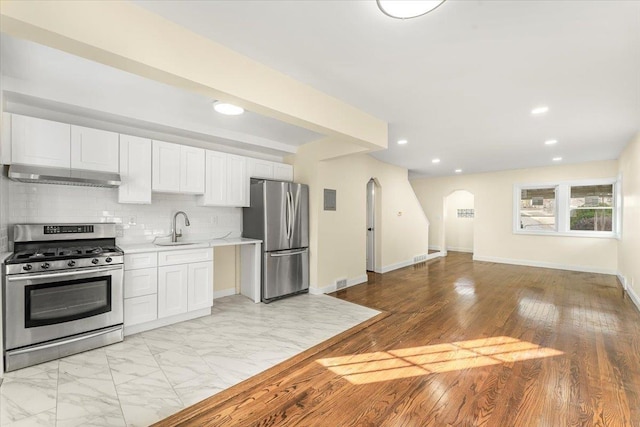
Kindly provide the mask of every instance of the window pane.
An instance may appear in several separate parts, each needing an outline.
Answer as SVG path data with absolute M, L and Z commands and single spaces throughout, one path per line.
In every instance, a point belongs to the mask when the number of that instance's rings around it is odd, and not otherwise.
M 552 231 L 556 229 L 556 190 L 554 186 L 550 188 L 521 189 L 520 212 L 520 229 L 529 231 L 542 230 Z
M 613 205 L 613 184 L 608 184 L 605 185 L 575 186 L 571 187 L 571 194 L 570 207 L 573 208 L 612 207 Z
M 575 186 L 571 187 L 570 210 L 570 230 L 599 231 L 612 231 L 613 205 L 613 184 L 607 184 L 605 185 Z

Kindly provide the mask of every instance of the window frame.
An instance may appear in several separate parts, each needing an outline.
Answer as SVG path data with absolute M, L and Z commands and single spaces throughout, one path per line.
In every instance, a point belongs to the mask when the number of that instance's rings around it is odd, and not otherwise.
M 621 230 L 621 192 L 620 177 L 612 178 L 578 180 L 534 183 L 514 183 L 513 200 L 513 234 L 525 235 L 579 237 L 614 238 L 620 238 Z M 612 231 L 602 231 L 570 230 L 571 192 L 571 187 L 591 185 L 613 185 L 612 210 Z M 555 230 L 526 230 L 520 228 L 521 202 L 521 190 L 537 188 L 556 188 L 555 206 L 556 226 Z

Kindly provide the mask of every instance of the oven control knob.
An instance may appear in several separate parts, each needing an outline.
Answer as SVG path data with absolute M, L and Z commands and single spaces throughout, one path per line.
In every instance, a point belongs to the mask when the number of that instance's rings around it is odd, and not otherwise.
M 41 267 L 43 269 L 48 269 L 50 266 L 50 264 L 46 262 L 42 264 Z
M 108 263 L 112 262 L 112 258 L 110 257 L 108 257 L 104 260 Z
M 23 270 L 28 271 L 32 270 L 33 266 L 32 268 L 32 265 L 28 264 L 23 266 Z
M 94 264 L 98 264 L 99 262 L 100 261 L 96 258 L 94 258 L 91 262 Z
M 72 267 L 76 265 L 76 262 L 73 260 L 71 260 L 66 264 L 70 267 Z

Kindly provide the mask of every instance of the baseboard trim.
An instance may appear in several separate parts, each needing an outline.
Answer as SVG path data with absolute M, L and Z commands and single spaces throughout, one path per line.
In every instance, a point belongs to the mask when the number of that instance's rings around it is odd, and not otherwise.
M 430 245 L 428 247 L 429 250 L 433 250 L 440 251 L 440 246 Z
M 447 251 L 461 252 L 466 253 L 473 253 L 473 248 L 469 248 L 451 247 L 447 247 Z
M 617 271 L 613 270 L 600 268 L 594 268 L 586 266 L 578 266 L 536 261 L 491 257 L 473 255 L 473 260 L 478 261 L 491 262 L 505 264 L 527 266 L 573 271 L 593 273 L 613 275 L 617 275 Z
M 628 285 L 628 283 L 624 275 L 620 271 L 617 274 L 618 279 L 622 285 L 624 291 L 629 297 L 632 302 L 640 312 L 640 297 L 636 294 L 634 289 Z
M 381 273 L 385 273 L 402 268 L 413 265 L 414 263 L 412 259 L 408 260 L 402 261 L 401 262 L 381 267 Z
M 313 295 L 318 295 L 331 293 L 337 291 L 336 283 L 322 287 L 309 287 L 309 293 Z M 368 282 L 368 276 L 365 274 L 360 276 L 353 278 L 347 280 L 347 285 L 345 288 L 341 288 L 341 290 L 353 286 L 363 283 Z
M 227 289 L 218 291 L 214 291 L 213 296 L 213 300 L 233 295 L 236 295 L 236 291 L 235 288 L 231 288 Z

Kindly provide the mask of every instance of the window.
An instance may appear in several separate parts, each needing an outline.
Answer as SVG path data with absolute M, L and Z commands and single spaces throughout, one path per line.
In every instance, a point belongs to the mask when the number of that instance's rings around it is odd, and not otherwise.
M 570 213 L 569 230 L 598 231 L 606 231 L 611 232 L 613 229 L 613 184 L 606 185 L 572 186 L 570 190 Z
M 521 230 L 534 231 L 556 231 L 556 187 L 541 187 L 539 188 L 521 188 L 520 195 L 519 223 Z
M 618 182 L 614 179 L 558 183 L 538 185 L 514 185 L 514 233 L 525 234 L 546 234 L 572 236 L 615 237 L 618 231 L 619 215 L 616 204 Z

